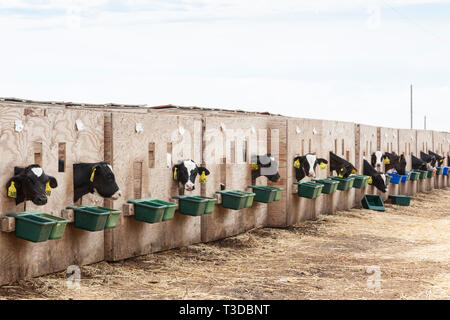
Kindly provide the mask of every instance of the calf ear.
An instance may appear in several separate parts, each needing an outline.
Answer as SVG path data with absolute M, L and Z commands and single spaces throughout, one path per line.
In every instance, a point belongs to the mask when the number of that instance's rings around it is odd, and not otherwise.
M 198 171 L 201 176 L 202 172 L 205 172 L 206 177 L 207 176 L 211 173 L 210 172 L 207 168 L 203 167 L 198 167 Z
M 7 196 L 11 198 L 15 198 L 16 202 L 16 205 L 22 203 L 24 200 L 24 196 L 22 192 L 22 177 L 20 176 L 15 176 L 9 180 L 6 186 L 7 194 Z
M 319 164 L 320 169 L 323 170 L 327 168 L 328 161 L 327 160 L 322 158 L 318 158 L 316 161 L 317 164 Z
M 49 178 L 50 187 L 52 188 L 56 188 L 58 186 L 56 178 L 52 177 L 53 176 L 48 176 Z

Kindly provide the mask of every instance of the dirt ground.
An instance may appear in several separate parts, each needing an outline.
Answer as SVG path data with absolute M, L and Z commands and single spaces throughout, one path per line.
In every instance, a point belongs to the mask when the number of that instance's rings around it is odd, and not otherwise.
M 385 213 L 358 209 L 339 212 L 334 215 L 321 215 L 316 221 L 308 221 L 286 229 L 265 228 L 252 230 L 242 235 L 211 243 L 195 245 L 113 263 L 103 262 L 81 268 L 81 288 L 76 290 L 67 288 L 67 276 L 65 272 L 17 282 L 11 285 L 0 287 L 0 299 L 332 299 L 450 299 L 450 188 L 414 195 L 410 208 L 387 204 Z

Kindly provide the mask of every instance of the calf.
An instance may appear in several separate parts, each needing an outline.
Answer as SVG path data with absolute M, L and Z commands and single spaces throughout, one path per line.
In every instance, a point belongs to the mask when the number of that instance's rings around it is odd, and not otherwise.
M 419 170 L 427 170 L 427 163 L 424 161 L 418 158 L 413 155 L 411 155 L 412 163 L 412 169 Z
M 429 155 L 435 158 L 436 160 L 436 162 L 435 167 L 440 166 L 442 166 L 444 161 L 444 157 L 437 154 L 431 151 L 428 151 Z
M 47 196 L 51 194 L 51 189 L 57 187 L 57 181 L 54 177 L 46 175 L 41 167 L 37 163 L 24 168 L 14 167 L 14 175 L 8 182 L 6 186 L 8 196 L 16 199 L 16 205 L 28 200 L 31 200 L 34 204 L 39 206 L 47 204 Z
M 363 174 L 370 177 L 369 180 L 369 184 L 374 185 L 376 188 L 384 193 L 387 191 L 386 180 L 386 175 L 382 173 L 377 172 L 373 166 L 365 159 L 364 158 L 363 167 Z
M 83 195 L 90 193 L 95 193 L 104 198 L 109 198 L 116 200 L 122 195 L 117 184 L 115 178 L 111 165 L 106 162 L 98 162 L 96 163 L 79 163 L 73 165 L 74 198 L 74 202 L 78 201 Z
M 426 162 L 426 165 L 427 169 L 433 169 L 436 165 L 436 159 L 434 156 L 430 156 L 430 155 L 421 151 L 420 154 L 420 159 L 425 162 Z
M 406 173 L 406 166 L 407 164 L 405 156 L 403 154 L 399 156 L 395 153 L 390 153 L 386 152 L 385 155 L 385 172 L 393 171 L 395 170 L 398 174 L 403 175 L 407 174 Z
M 193 191 L 195 188 L 195 180 L 198 174 L 200 174 L 200 183 L 206 183 L 206 176 L 210 174 L 209 170 L 204 167 L 198 167 L 196 163 L 192 160 L 184 160 L 179 162 L 172 168 L 173 178 L 176 181 L 181 185 L 184 186 L 185 190 L 189 191 Z
M 256 156 L 254 154 L 251 158 L 251 169 L 252 181 L 261 176 L 266 176 L 271 182 L 277 182 L 280 178 L 278 170 L 278 163 L 273 156 L 269 153 L 264 155 L 260 155 Z
M 308 155 L 300 156 L 294 158 L 294 165 L 296 177 L 296 181 L 300 181 L 307 176 L 310 177 L 315 178 L 315 170 L 318 164 L 322 168 L 320 169 L 325 169 L 328 161 L 322 158 L 317 158 L 315 154 L 306 154 Z
M 336 171 L 339 177 L 343 178 L 347 178 L 351 173 L 355 174 L 357 171 L 355 167 L 349 162 L 345 159 L 341 158 L 332 152 L 330 152 L 330 172 Z
M 381 171 L 383 162 L 385 162 L 386 157 L 385 153 L 384 155 L 381 151 L 375 151 L 371 156 L 371 165 L 375 168 L 376 168 L 379 173 Z

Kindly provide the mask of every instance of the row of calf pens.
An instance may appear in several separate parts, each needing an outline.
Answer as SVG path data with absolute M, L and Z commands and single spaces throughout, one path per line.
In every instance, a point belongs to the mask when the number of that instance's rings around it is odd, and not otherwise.
M 293 160 L 296 156 L 312 152 L 327 160 L 331 151 L 351 162 L 362 173 L 363 157 L 369 158 L 376 150 L 405 154 L 410 169 L 411 156 L 430 150 L 448 158 L 450 143 L 450 133 L 432 131 L 385 128 L 345 122 L 295 118 L 271 114 L 168 106 L 149 108 L 144 106 L 88 105 L 68 103 L 38 102 L 14 99 L 0 99 L 0 148 L 2 153 L 0 171 L 0 184 L 6 186 L 15 166 L 25 166 L 35 163 L 40 164 L 46 173 L 57 178 L 58 186 L 52 193 L 47 204 L 38 207 L 31 203 L 16 205 L 4 189 L 0 196 L 2 231 L 0 235 L 0 285 L 20 279 L 64 270 L 71 265 L 86 265 L 104 260 L 114 261 L 201 242 L 207 242 L 232 236 L 256 227 L 283 227 L 324 214 L 331 214 L 336 211 L 361 206 L 361 198 L 366 194 L 379 194 L 385 199 L 391 194 L 412 195 L 417 192 L 449 186 L 449 177 L 444 175 L 422 180 L 390 185 L 387 194 L 382 194 L 372 186 L 324 195 L 312 200 L 296 196 Z M 236 211 L 224 208 L 219 201 L 215 204 L 213 213 L 196 217 L 176 213 L 172 220 L 151 224 L 138 221 L 127 214 L 128 200 L 150 197 L 168 201 L 181 192 L 173 179 L 172 166 L 178 160 L 191 159 L 209 169 L 210 173 L 206 183 L 196 188 L 191 194 L 214 197 L 223 184 L 228 189 L 246 190 L 251 183 L 250 158 L 252 154 L 271 153 L 278 161 L 280 178 L 275 184 L 263 177 L 257 178 L 256 183 L 284 188 L 280 201 L 269 203 L 255 202 L 252 207 Z M 16 238 L 6 214 L 33 210 L 64 217 L 67 206 L 73 205 L 73 163 L 108 161 L 112 166 L 123 197 L 114 201 L 90 194 L 83 197 L 82 204 L 101 206 L 123 210 L 116 227 L 95 232 L 79 229 L 68 223 L 63 239 L 36 243 Z M 317 170 L 317 178 L 325 178 L 330 175 L 329 170 Z M 61 169 L 60 160 L 65 161 Z

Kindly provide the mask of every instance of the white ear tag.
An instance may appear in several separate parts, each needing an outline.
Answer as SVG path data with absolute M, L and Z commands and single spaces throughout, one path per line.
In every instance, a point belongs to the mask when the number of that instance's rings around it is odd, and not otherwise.
M 15 127 L 15 131 L 17 132 L 21 132 L 23 130 L 24 126 L 21 120 L 16 120 L 14 121 Z
M 86 128 L 85 127 L 82 121 L 78 119 L 76 121 L 76 127 L 78 131 L 82 131 Z
M 136 123 L 135 128 L 136 132 L 139 133 L 143 132 L 144 130 L 143 131 L 143 127 L 142 123 Z

